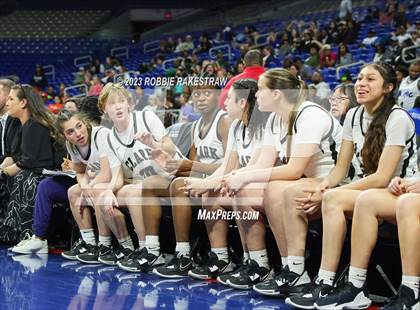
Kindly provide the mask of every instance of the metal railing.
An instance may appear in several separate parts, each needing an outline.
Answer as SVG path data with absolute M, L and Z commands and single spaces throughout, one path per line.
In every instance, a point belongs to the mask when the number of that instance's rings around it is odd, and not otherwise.
M 339 75 L 341 70 L 344 69 L 349 68 L 355 66 L 359 66 L 365 64 L 365 61 L 360 60 L 360 61 L 345 65 L 340 66 L 336 68 L 336 77 L 338 81 L 340 77 L 340 75 Z
M 122 46 L 120 47 L 116 47 L 111 49 L 110 52 L 111 56 L 117 57 L 121 57 L 124 56 L 128 59 L 129 58 L 128 47 L 126 46 Z
M 74 66 L 77 67 L 84 66 L 90 64 L 92 61 L 92 57 L 89 55 L 85 55 L 87 56 L 82 56 L 74 58 Z
M 151 41 L 144 44 L 143 49 L 145 54 L 149 52 L 150 52 L 154 51 L 159 50 L 159 46 L 160 42 L 159 40 L 154 40 L 156 41 Z M 157 46 L 153 46 L 156 44 L 157 44 Z
M 44 71 L 46 76 L 51 76 L 53 81 L 55 81 L 55 67 L 52 65 L 45 65 L 47 66 L 43 66 Z M 48 71 L 49 70 L 51 71 Z
M 407 47 L 402 50 L 402 60 L 406 63 L 411 63 L 416 61 L 420 59 L 420 44 L 416 44 L 418 45 L 412 45 L 414 46 Z M 411 51 L 409 50 L 415 50 L 415 57 L 412 59 L 407 58 L 407 51 Z
M 87 96 L 88 90 L 88 88 L 86 84 L 78 84 L 76 85 L 67 87 L 64 89 L 64 93 L 66 97 L 69 97 L 69 91 L 75 89 L 80 91 L 80 93 L 75 95 L 71 95 L 71 97 L 80 97 Z M 82 90 L 84 91 L 81 91 Z
M 257 44 L 252 47 L 255 48 L 265 46 L 269 43 L 268 42 L 269 33 L 263 33 L 265 34 L 261 34 L 257 36 L 256 35 L 255 42 Z M 265 38 L 265 41 L 264 42 L 260 42 L 261 37 L 262 38 Z
M 218 55 L 213 52 L 217 51 L 227 49 L 227 53 L 222 54 L 225 56 L 228 56 L 229 61 L 231 60 L 232 56 L 232 49 L 230 45 L 229 44 L 225 44 L 223 45 L 222 45 L 210 48 L 209 53 L 209 57 L 213 59 L 215 59 L 217 56 Z
M 169 69 L 165 66 L 169 63 L 172 63 L 181 58 L 182 59 L 181 57 L 174 57 L 176 58 L 171 58 L 163 61 L 162 64 L 162 68 L 165 70 Z

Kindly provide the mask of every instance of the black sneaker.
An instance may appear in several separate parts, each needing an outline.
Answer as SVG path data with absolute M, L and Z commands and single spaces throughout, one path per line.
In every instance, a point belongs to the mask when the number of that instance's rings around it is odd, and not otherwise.
M 228 286 L 227 280 L 234 274 L 243 272 L 247 267 L 249 260 L 247 259 L 243 259 L 240 264 L 236 266 L 237 268 L 231 272 L 222 274 L 217 277 L 217 281 L 222 284 Z
M 223 260 L 219 260 L 216 253 L 210 252 L 208 261 L 204 265 L 195 267 L 188 272 L 189 276 L 196 279 L 203 280 L 214 279 L 221 274 L 233 271 L 234 267 L 233 263 L 229 261 L 227 262 Z
M 250 289 L 256 284 L 264 281 L 272 276 L 272 273 L 270 269 L 264 267 L 260 267 L 255 260 L 250 260 L 246 268 L 239 272 L 232 274 L 227 281 L 228 285 L 236 289 L 246 289 L 244 290 Z
M 140 267 L 140 271 L 145 272 L 150 272 L 155 268 L 159 266 L 161 266 L 165 264 L 165 260 L 163 255 L 162 254 L 156 255 L 152 253 L 148 253 L 146 249 L 146 252 L 141 255 L 137 260 L 138 263 Z
M 87 252 L 77 255 L 76 256 L 77 260 L 84 263 L 91 264 L 97 264 L 99 263 L 98 259 L 100 255 L 109 251 L 111 249 L 110 248 L 103 245 L 95 246 L 87 244 L 86 245 Z
M 177 251 L 171 260 L 163 266 L 154 268 L 153 273 L 162 277 L 167 278 L 177 278 L 188 277 L 188 272 L 194 268 L 192 260 L 189 256 L 180 255 Z
M 407 309 L 414 310 L 420 310 L 420 294 L 416 301 L 414 291 L 408 287 L 404 285 L 401 284 L 397 295 L 392 298 L 390 302 L 384 306 L 379 309 L 384 310 L 409 310 Z
M 360 288 L 355 287 L 351 282 L 345 282 L 344 284 L 336 288 L 325 296 L 320 296 L 314 304 L 317 309 L 329 309 L 327 310 L 336 309 L 338 310 L 343 309 L 363 309 L 367 308 L 371 305 L 372 301 L 369 299 L 366 287 L 366 284 L 364 287 Z
M 119 245 L 113 249 L 109 248 L 108 251 L 104 252 L 99 256 L 98 261 L 103 264 L 108 265 L 115 266 L 119 260 L 126 258 L 129 254 L 133 252 L 131 249 L 122 247 L 123 246 Z
M 77 255 L 82 254 L 87 252 L 87 248 L 86 246 L 87 244 L 81 239 L 79 239 L 73 246 L 70 250 L 66 251 L 61 253 L 62 257 L 63 257 L 70 260 L 77 260 Z
M 314 281 L 306 285 L 303 290 L 299 295 L 293 296 L 286 298 L 285 302 L 289 305 L 296 308 L 305 309 L 315 309 L 314 303 L 318 300 L 319 297 L 322 297 L 333 290 L 333 286 L 323 283 L 323 281 L 317 283 L 315 278 Z
M 299 275 L 299 274 L 290 271 L 288 265 L 281 270 L 281 272 L 272 279 L 267 282 L 260 283 L 253 286 L 254 291 L 264 295 L 271 296 L 284 296 L 295 295 L 301 293 L 304 287 L 311 281 L 306 271 Z
M 140 260 L 148 254 L 147 250 L 144 246 L 142 249 L 137 249 L 134 251 L 132 253 L 122 260 L 118 262 L 118 267 L 123 270 L 130 272 L 141 272 L 142 270 L 139 260 Z

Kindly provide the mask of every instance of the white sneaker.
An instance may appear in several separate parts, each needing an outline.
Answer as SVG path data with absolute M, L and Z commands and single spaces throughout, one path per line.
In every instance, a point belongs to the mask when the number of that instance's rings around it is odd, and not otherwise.
M 12 252 L 20 254 L 48 254 L 48 245 L 47 240 L 41 240 L 34 235 L 28 240 L 26 240 L 22 241 L 12 249 Z

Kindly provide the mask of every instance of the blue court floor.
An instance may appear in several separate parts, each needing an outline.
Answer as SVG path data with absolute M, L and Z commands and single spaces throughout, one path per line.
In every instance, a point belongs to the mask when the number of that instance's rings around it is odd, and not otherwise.
M 124 309 L 213 309 L 288 309 L 283 300 L 266 298 L 251 291 L 242 291 L 230 289 L 214 282 L 201 282 L 190 279 L 174 280 L 168 280 L 160 278 L 152 274 L 134 274 L 121 271 L 117 268 L 100 265 L 88 265 L 66 260 L 55 254 L 43 255 L 11 255 L 5 247 L 0 247 L 0 309 L 14 309 L 18 310 L 35 309 L 96 309 L 100 310 L 107 309 L 117 310 Z

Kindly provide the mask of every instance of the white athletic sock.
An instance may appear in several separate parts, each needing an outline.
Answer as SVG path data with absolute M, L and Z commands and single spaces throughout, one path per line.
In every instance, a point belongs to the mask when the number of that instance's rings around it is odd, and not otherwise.
M 335 278 L 336 273 L 334 272 L 329 271 L 321 269 L 319 269 L 318 276 L 316 283 L 319 284 L 322 280 L 324 284 L 326 284 L 332 286 Z
M 304 272 L 305 268 L 305 260 L 304 256 L 288 256 L 287 259 L 288 260 L 287 264 L 289 268 L 290 271 L 300 275 Z
M 188 256 L 189 258 L 190 252 L 190 243 L 188 242 L 176 242 L 176 247 L 175 251 L 178 252 L 179 256 L 183 255 L 184 256 Z
M 83 241 L 86 243 L 90 245 L 96 245 L 96 240 L 94 232 L 94 229 L 80 229 L 80 233 Z
M 366 281 L 367 273 L 367 269 L 363 269 L 351 266 L 350 265 L 349 272 L 349 282 L 353 284 L 354 286 L 358 288 L 362 288 Z
M 118 240 L 119 243 L 122 247 L 127 248 L 133 250 L 134 250 L 134 248 L 131 237 L 129 236 L 119 239 Z
M 148 252 L 157 256 L 160 254 L 160 247 L 159 236 L 157 235 L 146 235 L 145 240 L 145 246 Z
M 245 261 L 249 260 L 250 256 L 249 252 L 247 251 L 243 253 L 243 262 L 247 262 Z
M 110 236 L 103 236 L 99 235 L 99 245 L 102 245 L 107 247 L 111 247 L 112 241 L 112 237 Z
M 402 284 L 408 287 L 414 291 L 414 295 L 416 299 L 417 299 L 419 295 L 420 277 L 418 276 L 411 276 L 403 275 L 402 278 Z
M 249 251 L 250 259 L 255 261 L 256 263 L 257 261 L 258 266 L 263 267 L 269 269 L 268 258 L 266 249 L 262 249 L 264 250 L 254 251 Z
M 287 266 L 288 262 L 288 257 L 281 257 L 282 266 L 283 268 Z
M 145 240 L 138 240 L 139 248 L 140 249 L 144 248 L 145 246 Z
M 222 260 L 226 262 L 229 262 L 229 258 L 228 249 L 227 247 L 222 247 L 224 248 L 211 248 L 211 251 L 215 253 L 217 255 L 218 259 L 218 260 Z

